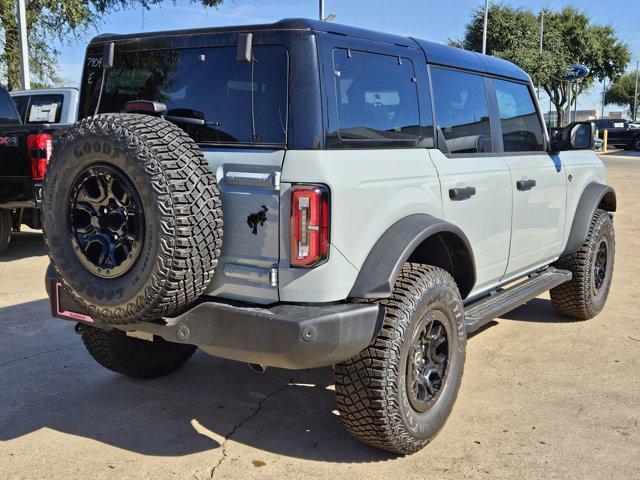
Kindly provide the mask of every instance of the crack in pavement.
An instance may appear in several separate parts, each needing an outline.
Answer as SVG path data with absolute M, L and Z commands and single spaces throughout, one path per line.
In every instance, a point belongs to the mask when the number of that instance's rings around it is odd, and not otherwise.
M 221 451 L 221 456 L 217 463 L 212 468 L 210 474 L 210 478 L 214 477 L 216 471 L 221 465 L 227 457 L 226 447 L 228 442 L 237 431 L 238 430 L 249 421 L 258 415 L 261 411 L 264 404 L 271 398 L 277 395 L 285 390 L 298 379 L 308 372 L 308 370 L 306 370 L 301 373 L 289 379 L 285 385 L 267 395 L 259 401 L 257 406 L 253 413 L 243 419 L 233 427 L 230 433 L 225 436 L 223 441 L 220 445 Z
M 0 364 L 0 368 L 1 368 L 7 365 L 15 363 L 33 358 L 39 356 L 54 352 L 71 348 L 77 345 L 77 342 L 69 345 L 46 351 L 33 354 L 25 357 L 13 359 L 6 362 Z

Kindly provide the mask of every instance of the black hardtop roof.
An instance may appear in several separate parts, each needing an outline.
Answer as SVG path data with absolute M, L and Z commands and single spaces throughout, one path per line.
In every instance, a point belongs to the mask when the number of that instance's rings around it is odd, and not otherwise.
M 332 33 L 411 48 L 420 47 L 424 52 L 428 62 L 447 66 L 460 68 L 529 81 L 530 77 L 520 68 L 508 61 L 470 51 L 464 50 L 438 43 L 350 26 L 329 22 L 300 18 L 282 20 L 274 23 L 268 24 L 216 27 L 156 32 L 150 32 L 127 34 L 102 34 L 93 38 L 90 43 L 101 43 L 121 40 L 209 34 L 222 33 L 227 33 L 286 31 L 303 31 Z

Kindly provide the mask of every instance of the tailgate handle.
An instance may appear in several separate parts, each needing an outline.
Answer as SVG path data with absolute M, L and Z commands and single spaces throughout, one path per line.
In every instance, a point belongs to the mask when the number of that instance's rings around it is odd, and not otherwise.
M 227 182 L 232 185 L 238 185 L 260 187 L 271 187 L 275 186 L 275 174 L 272 172 L 254 172 L 232 171 L 228 171 L 225 176 Z

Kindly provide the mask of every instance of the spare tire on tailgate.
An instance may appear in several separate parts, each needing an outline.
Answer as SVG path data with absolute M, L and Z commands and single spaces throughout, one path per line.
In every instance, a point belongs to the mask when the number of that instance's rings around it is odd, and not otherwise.
M 181 312 L 200 296 L 213 276 L 220 252 L 222 237 L 222 209 L 216 180 L 197 145 L 182 129 L 164 119 L 138 114 L 101 114 L 81 121 L 68 132 L 53 157 L 47 171 L 43 193 L 43 226 L 50 257 L 62 278 L 64 286 L 86 311 L 99 321 L 112 324 L 124 324 L 153 320 Z

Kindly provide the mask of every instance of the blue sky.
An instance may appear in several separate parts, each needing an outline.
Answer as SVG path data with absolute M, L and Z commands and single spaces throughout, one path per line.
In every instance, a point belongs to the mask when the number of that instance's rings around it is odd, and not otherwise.
M 147 11 L 141 9 L 118 12 L 106 17 L 98 30 L 91 32 L 77 44 L 62 47 L 62 54 L 60 58 L 61 76 L 76 85 L 79 81 L 85 44 L 93 34 L 105 32 L 120 33 L 272 22 L 283 18 L 298 17 L 316 18 L 318 14 L 318 0 L 226 0 L 219 9 L 206 9 L 186 0 L 176 0 L 175 4 L 168 1 Z M 392 2 L 380 0 L 325 0 L 326 12 L 337 14 L 336 22 L 442 42 L 462 35 L 467 21 L 473 9 L 483 5 L 483 0 L 397 0 Z M 640 15 L 640 1 L 636 0 L 528 0 L 503 0 L 512 6 L 524 6 L 536 10 L 542 7 L 558 9 L 566 5 L 579 5 L 595 22 L 613 25 L 620 38 L 630 45 L 634 56 L 633 69 L 636 60 L 640 60 L 640 29 L 638 22 Z M 601 95 L 601 87 L 595 86 L 592 91 L 582 96 L 579 108 L 597 108 Z M 542 99 L 543 108 L 547 107 Z

